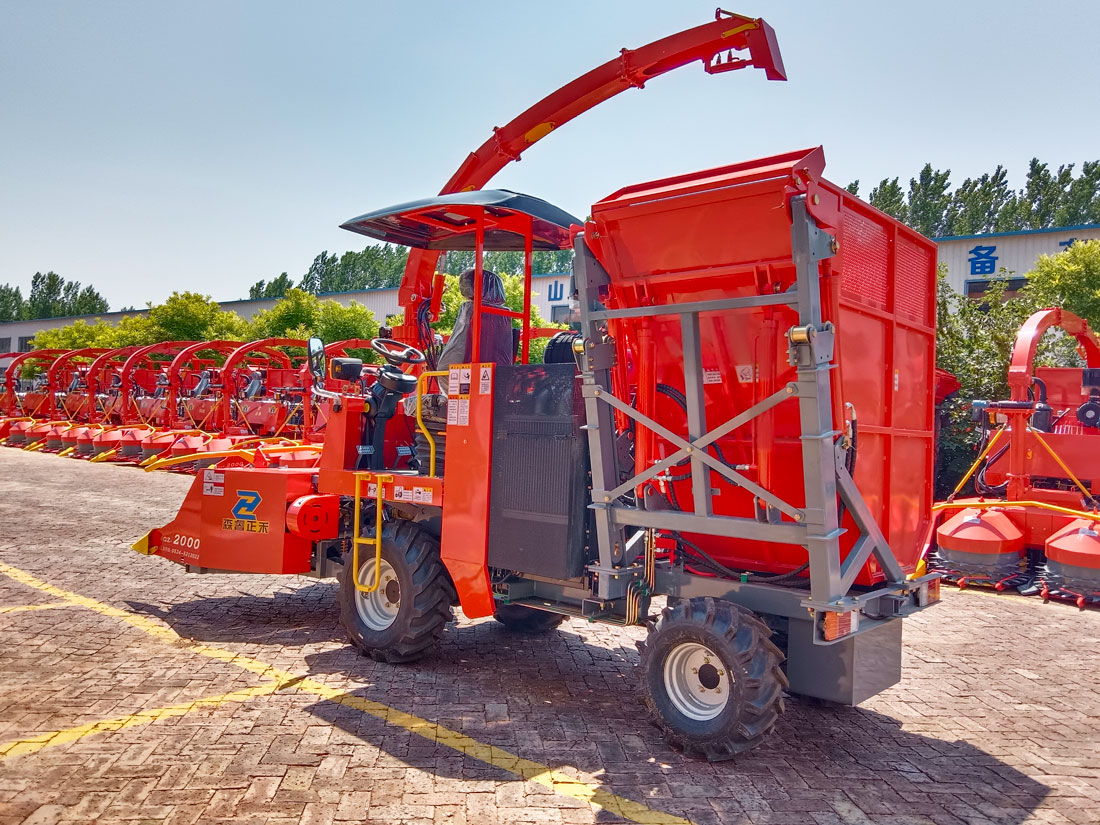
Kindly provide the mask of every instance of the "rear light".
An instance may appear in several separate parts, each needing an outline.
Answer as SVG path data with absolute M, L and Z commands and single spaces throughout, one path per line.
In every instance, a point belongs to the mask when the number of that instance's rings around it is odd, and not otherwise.
M 941 597 L 941 580 L 938 576 L 922 585 L 919 592 L 919 601 L 921 608 L 940 601 Z
M 823 626 L 823 637 L 825 641 L 833 641 L 855 632 L 858 628 L 858 612 L 854 611 L 842 612 L 825 612 Z

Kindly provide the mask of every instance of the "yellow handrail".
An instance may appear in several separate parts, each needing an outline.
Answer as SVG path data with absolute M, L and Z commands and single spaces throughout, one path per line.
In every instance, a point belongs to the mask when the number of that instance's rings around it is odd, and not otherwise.
M 1059 466 L 1076 485 L 1087 499 L 1091 500 L 1093 496 L 1056 453 L 1040 435 L 1038 431 L 1031 429 L 1031 433 L 1040 444 L 1049 454 Z
M 379 475 L 369 472 L 357 472 L 354 477 L 355 481 L 355 491 L 354 519 L 352 540 L 353 550 L 352 568 L 355 587 L 358 592 L 371 593 L 377 591 L 381 580 L 381 560 L 383 509 L 383 485 L 394 481 L 393 475 Z M 361 487 L 363 480 L 376 482 L 375 498 L 376 506 L 374 536 L 365 538 L 360 536 L 361 526 L 361 508 L 362 504 Z M 373 582 L 369 584 L 362 584 L 359 580 L 359 547 L 364 544 L 374 546 L 375 558 Z
M 1077 510 L 1037 501 L 1019 501 L 997 500 L 984 502 L 945 502 L 933 505 L 932 512 L 950 509 L 987 509 L 995 507 L 1031 507 L 1100 521 L 1100 513 Z
M 145 471 L 149 472 L 179 463 L 184 463 L 213 458 L 240 457 L 253 463 L 257 452 L 263 453 L 262 447 L 258 447 L 254 450 L 248 450 L 240 449 L 189 453 L 188 454 L 160 459 L 144 467 Z M 295 451 L 322 452 L 322 447 L 315 445 L 303 445 L 298 446 L 290 445 L 278 445 L 279 449 Z
M 416 416 L 418 429 L 425 437 L 429 444 L 429 476 L 435 477 L 436 451 L 437 450 L 435 440 L 424 424 L 422 416 L 422 402 L 423 398 L 422 383 L 426 386 L 427 379 L 447 376 L 449 371 L 424 371 L 418 378 L 416 388 Z

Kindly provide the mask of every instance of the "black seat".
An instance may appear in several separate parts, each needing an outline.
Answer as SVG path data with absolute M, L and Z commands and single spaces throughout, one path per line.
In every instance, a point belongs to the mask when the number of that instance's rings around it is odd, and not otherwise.
M 211 383 L 211 376 L 209 370 L 203 370 L 196 386 L 191 393 L 191 397 L 198 398 L 205 394 L 209 390 Z

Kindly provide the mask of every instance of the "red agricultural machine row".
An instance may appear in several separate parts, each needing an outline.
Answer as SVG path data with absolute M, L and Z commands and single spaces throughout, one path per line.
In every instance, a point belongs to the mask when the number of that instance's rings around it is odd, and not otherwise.
M 1011 397 L 1007 400 L 973 402 L 974 414 L 983 434 L 980 455 L 947 501 L 936 505 L 937 523 L 930 563 L 962 588 L 972 583 L 1072 600 L 1080 607 L 1100 601 L 1100 385 L 1100 341 L 1084 320 L 1061 309 L 1047 309 L 1034 314 L 1019 331 L 1012 352 L 1008 376 Z M 1053 327 L 1076 339 L 1085 368 L 1035 367 L 1040 338 Z M 956 498 L 971 478 L 978 496 Z
M 0 397 L 0 435 L 5 446 L 54 453 L 98 462 L 107 461 L 193 471 L 214 462 L 228 450 L 248 448 L 277 453 L 301 463 L 311 463 L 316 456 L 327 411 L 327 402 L 317 397 L 304 364 L 306 341 L 294 339 L 267 339 L 245 343 L 237 341 L 174 341 L 115 349 L 42 350 L 7 354 Z M 330 344 L 327 354 L 340 358 L 350 349 L 370 348 L 370 341 L 351 340 Z M 346 391 L 362 391 L 362 385 L 340 387 Z
M 411 662 L 428 653 L 458 606 L 470 618 L 491 616 L 512 630 L 549 631 L 568 617 L 650 629 L 639 662 L 643 702 L 671 745 L 717 760 L 758 745 L 783 711 L 785 691 L 854 705 L 900 680 L 902 619 L 939 601 L 939 576 L 917 573 L 932 524 L 936 253 L 930 241 L 823 178 L 824 156 L 820 147 L 628 186 L 593 204 L 583 221 L 537 198 L 480 187 L 536 141 L 600 101 L 698 60 L 710 74 L 755 66 L 773 80 L 786 79 L 773 32 L 766 22 L 720 12 L 715 21 L 623 53 L 533 105 L 473 153 L 438 196 L 373 211 L 346 222 L 343 228 L 412 250 L 399 295 L 405 318 L 391 339 L 371 342 L 386 362 L 368 375 L 358 358 L 336 357 L 314 338 L 301 385 L 302 438 L 319 449 L 315 466 L 303 467 L 264 447 L 229 450 L 198 475 L 176 518 L 133 545 L 195 571 L 338 576 L 341 619 L 352 645 L 381 662 Z M 531 252 L 572 248 L 579 331 L 556 335 L 542 364 L 530 362 Z M 435 260 L 446 250 L 475 250 L 464 319 L 440 355 L 431 328 L 444 290 Z M 483 251 L 523 251 L 526 304 L 516 313 L 501 305 L 497 277 L 481 266 Z M 238 379 L 210 367 L 189 367 L 187 389 L 197 389 L 202 375 L 236 392 Z M 225 430 L 240 396 L 212 407 Z M 668 601 L 658 615 L 649 616 L 655 596 Z

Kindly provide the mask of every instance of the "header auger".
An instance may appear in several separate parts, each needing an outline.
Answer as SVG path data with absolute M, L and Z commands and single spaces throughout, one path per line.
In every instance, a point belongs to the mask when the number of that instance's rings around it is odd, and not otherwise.
M 302 447 L 296 454 L 300 463 L 314 460 L 316 450 L 308 447 L 317 413 L 316 401 L 304 376 L 303 355 L 293 356 L 287 352 L 305 351 L 306 341 L 295 339 L 265 339 L 258 341 L 173 341 L 118 349 L 42 350 L 11 356 L 0 401 L 0 434 L 6 446 L 49 452 L 99 462 L 127 463 L 191 472 L 214 461 L 223 452 L 260 446 L 290 450 Z M 40 368 L 32 377 L 24 377 L 31 365 Z

